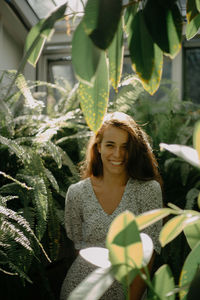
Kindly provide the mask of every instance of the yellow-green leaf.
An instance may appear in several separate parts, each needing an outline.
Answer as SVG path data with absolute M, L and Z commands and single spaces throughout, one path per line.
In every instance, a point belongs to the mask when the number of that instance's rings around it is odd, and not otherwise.
M 187 40 L 189 40 L 194 37 L 197 33 L 200 27 L 200 13 L 192 19 L 191 22 L 186 24 L 186 36 Z
M 185 235 L 188 243 L 191 249 L 193 249 L 199 241 L 200 239 L 200 221 L 196 223 L 189 226 L 185 227 L 184 232 Z
M 97 70 L 93 87 L 91 87 L 81 82 L 79 86 L 78 94 L 79 94 L 81 106 L 85 119 L 90 129 L 96 132 L 100 127 L 107 109 L 109 95 L 108 64 L 105 52 L 102 50 L 101 56 Z
M 146 212 L 136 217 L 136 220 L 139 230 L 141 230 L 162 219 L 170 214 L 172 210 L 167 208 L 162 208 L 164 209 L 157 209 Z
M 116 92 L 121 78 L 123 62 L 124 49 L 123 42 L 123 36 L 122 19 L 121 22 L 119 22 L 118 28 L 112 41 L 108 49 L 109 67 L 109 75 L 111 83 Z
M 184 215 L 180 215 L 175 217 L 174 217 L 169 221 L 165 224 L 160 233 L 160 235 L 159 239 L 162 246 L 163 247 L 179 235 L 184 228 L 184 223 L 187 218 L 188 217 Z
M 200 1 L 198 0 L 187 0 L 186 3 L 186 12 L 187 22 L 190 23 L 193 18 L 196 17 L 197 13 L 198 15 L 197 5 L 196 5 L 198 1 L 200 4 Z
M 172 275 L 171 271 L 168 265 L 163 265 L 155 272 L 152 283 L 153 284 L 153 288 L 155 292 L 159 297 L 159 299 L 166 300 L 173 300 L 175 299 L 175 295 L 173 293 L 171 296 L 167 296 L 168 293 L 172 292 L 175 286 L 174 279 Z M 149 299 L 154 299 L 154 294 L 152 290 L 150 290 Z M 155 299 L 158 299 L 156 296 Z
M 34 66 L 34 68 L 39 58 L 44 45 L 45 41 L 50 38 L 54 30 L 53 27 L 56 21 L 57 21 L 63 18 L 65 13 L 66 8 L 66 4 L 63 4 L 57 8 L 45 19 L 40 20 L 30 31 L 28 34 L 25 45 L 25 56 L 30 64 Z
M 142 244 L 136 222 L 135 217 L 131 212 L 125 211 L 115 218 L 110 227 L 107 236 L 106 244 L 109 251 L 109 258 L 111 262 L 112 266 L 116 267 L 115 271 L 115 275 L 116 279 L 123 282 L 126 277 L 128 281 L 129 274 L 132 269 L 138 268 L 142 268 L 143 255 Z M 122 245 L 124 241 L 124 246 Z
M 198 154 L 199 159 L 200 161 L 200 121 L 198 121 L 195 126 L 193 136 L 193 143 L 194 147 L 196 150 Z
M 198 0 L 196 0 L 196 6 L 198 11 L 200 12 L 200 1 Z
M 186 300 L 188 289 L 189 291 L 189 285 L 195 275 L 195 274 L 200 263 L 200 254 L 199 256 L 200 250 L 200 242 L 198 242 L 198 243 L 191 251 L 186 259 L 182 269 L 179 281 L 179 286 L 180 288 L 184 286 L 185 286 L 185 288 L 180 290 L 180 291 L 179 295 L 181 300 L 183 299 Z

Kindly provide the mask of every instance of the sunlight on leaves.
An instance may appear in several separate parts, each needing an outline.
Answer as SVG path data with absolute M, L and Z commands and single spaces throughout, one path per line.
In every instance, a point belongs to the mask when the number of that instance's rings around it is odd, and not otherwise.
M 105 52 L 101 52 L 103 53 L 100 60 L 95 79 L 94 86 L 90 88 L 87 84 L 80 83 L 78 92 L 79 94 L 81 106 L 85 119 L 88 125 L 92 131 L 96 132 L 100 127 L 103 121 L 103 118 L 106 112 L 107 108 L 109 95 L 108 67 L 108 63 Z
M 167 150 L 180 157 L 194 166 L 200 168 L 200 163 L 198 155 L 197 150 L 196 150 L 191 147 L 182 145 L 174 144 L 170 144 L 160 143 L 160 148 L 162 152 L 163 149 Z
M 84 249 L 83 248 L 80 252 L 80 255 L 86 260 L 91 263 L 99 267 L 103 268 L 107 268 L 111 266 L 111 264 L 109 260 L 109 256 L 108 249 L 104 248 L 96 247 L 92 247 Z
M 167 216 L 172 212 L 172 210 L 167 208 L 162 208 L 164 209 L 158 209 L 149 211 L 142 214 L 136 217 L 136 220 L 139 230 L 141 230 L 162 219 Z
M 128 274 L 132 268 L 141 268 L 142 264 L 143 257 L 142 244 L 136 222 L 135 217 L 131 212 L 125 211 L 115 218 L 110 227 L 107 235 L 107 239 L 106 244 L 109 251 L 109 258 L 113 266 L 120 266 L 116 268 L 115 277 L 120 281 L 124 280 L 124 279 Z

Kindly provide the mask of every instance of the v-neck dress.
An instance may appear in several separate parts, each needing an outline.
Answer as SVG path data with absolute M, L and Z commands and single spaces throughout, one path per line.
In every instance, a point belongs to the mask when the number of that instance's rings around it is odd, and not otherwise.
M 105 242 L 108 230 L 112 221 L 114 220 L 116 216 L 126 210 L 130 210 L 133 214 L 138 215 L 146 211 L 162 207 L 162 194 L 160 186 L 158 182 L 154 180 L 148 181 L 141 181 L 130 178 L 127 183 L 121 200 L 119 204 L 112 214 L 108 214 L 104 211 L 95 194 L 93 188 L 90 177 L 68 187 L 69 188 L 66 196 L 65 211 L 65 224 L 67 235 L 74 243 L 75 248 L 79 250 L 90 247 L 105 247 Z M 80 255 L 78 255 L 69 270 L 63 283 L 61 291 L 61 300 L 66 300 L 71 291 L 88 275 L 97 268 L 96 267 L 83 259 Z M 116 280 L 101 298 L 101 300 L 124 300 L 125 298 L 122 286 Z M 160 250 L 160 246 L 158 238 L 162 225 L 162 221 L 158 221 L 158 222 L 143 230 L 143 232 L 148 234 L 151 238 L 154 244 L 154 248 L 159 254 Z

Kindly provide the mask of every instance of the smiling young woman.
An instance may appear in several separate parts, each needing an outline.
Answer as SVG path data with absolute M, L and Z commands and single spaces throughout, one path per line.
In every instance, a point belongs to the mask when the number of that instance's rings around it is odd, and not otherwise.
M 71 185 L 67 192 L 65 212 L 65 224 L 68 237 L 72 240 L 77 251 L 89 247 L 105 247 L 105 241 L 108 230 L 111 223 L 115 217 L 124 211 L 128 210 L 137 215 L 146 211 L 162 207 L 161 178 L 158 171 L 156 159 L 155 159 L 146 134 L 131 117 L 123 113 L 115 112 L 116 113 L 107 114 L 99 131 L 90 139 L 86 154 L 86 158 L 81 167 L 82 180 L 75 184 Z M 61 295 L 61 299 L 66 299 L 72 290 L 90 273 L 95 269 L 95 266 L 87 262 L 79 255 L 78 255 L 68 272 L 62 286 Z M 125 299 L 123 288 L 116 280 L 101 298 L 103 300 L 121 300 Z M 143 231 L 149 234 L 153 241 L 155 251 L 159 253 L 160 249 L 158 238 L 162 223 L 158 222 Z M 131 286 L 131 299 L 138 300 L 142 297 L 145 287 L 141 279 L 138 276 Z

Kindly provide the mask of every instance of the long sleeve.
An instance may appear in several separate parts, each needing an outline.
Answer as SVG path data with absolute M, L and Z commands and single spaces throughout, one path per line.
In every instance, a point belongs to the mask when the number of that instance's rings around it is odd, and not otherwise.
M 74 245 L 77 250 L 81 249 L 82 241 L 82 221 L 81 204 L 81 200 L 80 193 L 78 190 L 77 186 L 73 185 L 71 185 L 68 190 L 66 195 L 65 206 L 65 226 L 67 234 L 67 235 L 74 243 Z

